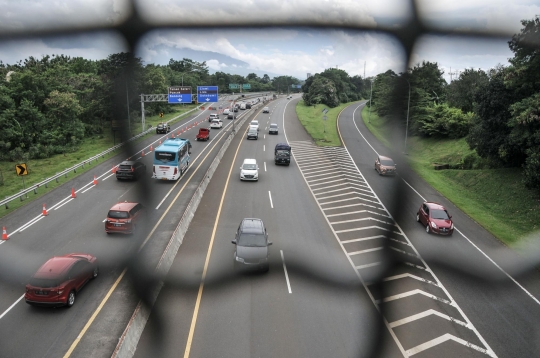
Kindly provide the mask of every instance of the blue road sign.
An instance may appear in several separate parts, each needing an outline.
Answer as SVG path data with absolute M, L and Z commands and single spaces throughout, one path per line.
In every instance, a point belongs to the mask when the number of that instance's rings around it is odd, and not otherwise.
M 174 87 L 169 87 L 168 96 L 168 103 L 170 104 L 187 103 L 192 103 L 192 98 L 191 87 L 189 86 L 178 86 Z
M 197 99 L 198 103 L 218 102 L 218 86 L 198 86 L 197 89 Z
M 171 104 L 183 103 L 187 103 L 191 104 L 192 102 L 192 94 L 169 94 L 168 97 L 168 103 Z

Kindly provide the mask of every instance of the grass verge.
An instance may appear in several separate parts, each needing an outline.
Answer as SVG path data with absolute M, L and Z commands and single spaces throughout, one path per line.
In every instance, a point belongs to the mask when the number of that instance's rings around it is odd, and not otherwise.
M 514 246 L 540 228 L 540 195 L 525 188 L 521 180 L 521 169 L 517 168 L 461 170 L 454 169 L 444 170 L 433 170 L 433 163 L 459 164 L 466 157 L 474 152 L 468 146 L 465 140 L 423 138 L 411 136 L 408 142 L 409 163 L 412 169 L 416 172 L 434 188 L 451 201 L 474 220 L 506 244 Z M 380 118 L 372 112 L 369 125 L 367 121 L 368 109 L 364 107 L 362 115 L 364 122 L 374 135 L 390 148 L 390 142 L 386 139 L 385 134 L 390 133 L 387 120 Z
M 314 106 L 306 106 L 303 100 L 300 100 L 296 106 L 296 113 L 301 123 L 314 140 L 317 145 L 322 146 L 342 146 L 337 129 L 337 117 L 342 110 L 352 103 L 341 104 L 340 106 L 328 110 L 327 114 L 327 120 L 324 122 L 322 111 L 328 106 L 321 104 Z
M 29 174 L 24 177 L 24 187 L 28 187 L 40 182 L 68 168 L 102 152 L 107 149 L 113 146 L 113 135 L 110 127 L 106 127 L 102 135 L 86 138 L 75 152 L 56 155 L 49 158 L 41 159 L 31 159 L 26 162 Z M 77 169 L 77 172 L 69 174 L 67 179 L 64 177 L 59 179 L 59 183 L 53 181 L 47 185 L 49 187 L 42 187 L 38 189 L 36 195 L 32 192 L 20 199 L 12 201 L 8 204 L 8 210 L 4 207 L 0 209 L 0 218 L 21 207 L 39 198 L 68 180 L 74 177 L 94 170 L 92 169 L 101 161 L 90 163 L 83 168 Z M 17 177 L 15 170 L 16 162 L 4 161 L 0 161 L 0 198 L 4 198 L 15 194 L 23 189 L 23 177 Z M 156 116 L 151 116 L 146 118 L 146 123 L 155 127 L 159 122 L 171 120 L 175 117 L 181 116 L 170 123 L 181 121 L 185 118 L 184 114 L 195 107 L 195 105 L 177 106 L 175 112 L 165 114 L 163 118 Z M 131 128 L 133 133 L 140 133 L 142 124 L 138 123 Z M 108 155 L 104 160 L 116 155 L 118 151 Z M 154 134 L 151 131 L 149 135 Z

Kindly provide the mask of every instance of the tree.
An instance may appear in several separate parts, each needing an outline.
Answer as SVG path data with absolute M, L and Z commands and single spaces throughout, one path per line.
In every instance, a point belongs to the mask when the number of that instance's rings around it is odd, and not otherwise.
M 338 106 L 340 102 L 336 86 L 333 81 L 319 74 L 315 74 L 308 91 L 303 93 L 303 99 L 306 105 L 324 104 L 332 108 Z
M 474 99 L 478 89 L 487 83 L 489 79 L 487 73 L 480 69 L 476 70 L 472 68 L 466 70 L 460 74 L 459 78 L 451 82 L 446 88 L 446 95 L 449 105 L 460 109 L 464 112 L 474 112 Z

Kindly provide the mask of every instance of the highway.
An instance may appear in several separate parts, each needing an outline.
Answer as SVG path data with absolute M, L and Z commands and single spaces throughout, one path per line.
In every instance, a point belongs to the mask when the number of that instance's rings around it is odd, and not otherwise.
M 207 190 L 171 269 L 165 286 L 159 296 L 134 356 L 187 357 L 269 357 L 286 356 L 309 357 L 364 357 L 376 343 L 373 335 L 380 330 L 384 342 L 386 358 L 401 356 L 388 331 L 381 330 L 378 312 L 360 283 L 309 190 L 295 161 L 289 166 L 276 166 L 273 162 L 273 148 L 278 142 L 295 141 L 308 141 L 309 137 L 297 119 L 295 109 L 296 100 L 281 99 L 270 104 L 271 114 L 259 113 L 260 135 L 258 140 L 247 140 L 245 136 L 235 138 Z M 270 248 L 271 265 L 269 273 L 237 273 L 233 271 L 234 234 L 241 220 L 247 216 L 263 219 L 273 244 Z M 239 167 L 245 158 L 255 158 L 260 166 L 258 182 L 240 182 Z M 268 135 L 268 123 L 278 123 L 279 135 Z M 204 284 L 199 285 L 204 271 Z
M 514 278 L 510 261 L 519 259 L 518 255 L 504 246 L 412 172 L 403 157 L 386 149 L 364 127 L 360 115 L 362 104 L 353 104 L 340 113 L 339 128 L 345 146 L 341 148 L 317 148 L 295 118 L 294 101 L 274 103 L 269 121 L 280 124 L 280 135 L 252 141 L 244 140 L 231 147 L 206 195 L 168 277 L 135 353 L 135 357 L 160 356 L 226 357 L 326 356 L 365 357 L 374 343 L 382 349 L 376 356 L 391 357 L 538 357 L 539 277 L 536 271 Z M 269 274 L 238 274 L 232 270 L 233 237 L 239 222 L 243 217 L 258 217 L 265 221 L 271 240 L 272 265 Z M 452 238 L 428 235 L 414 217 L 423 200 L 439 201 L 450 210 L 457 228 Z M 238 181 L 238 168 L 245 157 L 257 159 L 261 168 L 266 167 L 257 183 Z M 272 146 L 281 141 L 290 142 L 295 157 L 290 167 L 278 167 L 272 164 Z M 381 178 L 373 169 L 376 154 L 393 156 L 397 160 L 399 176 Z M 265 125 L 265 114 L 259 114 L 259 121 Z M 381 333 L 382 341 L 377 341 L 377 332 Z
M 9 240 L 0 242 L 0 343 L 2 357 L 59 357 L 72 355 L 79 357 L 103 357 L 111 355 L 138 301 L 124 273 L 128 258 L 139 250 L 146 260 L 140 264 L 149 269 L 155 266 L 194 191 L 231 128 L 233 121 L 224 119 L 224 128 L 212 130 L 211 140 L 199 143 L 194 139 L 199 125 L 209 126 L 206 120 L 210 111 L 196 111 L 193 115 L 171 126 L 171 133 L 191 140 L 193 146 L 189 169 L 180 180 L 173 182 L 150 179 L 152 168 L 152 156 L 149 150 L 151 145 L 155 148 L 167 135 L 151 135 L 110 159 L 101 162 L 88 172 L 67 182 L 44 196 L 39 202 L 33 202 L 2 219 L 2 225 L 8 228 Z M 40 308 L 27 305 L 23 297 L 25 286 L 32 274 L 50 257 L 73 252 L 90 253 L 98 258 L 100 273 L 97 279 L 89 282 L 76 298 L 73 308 Z M 145 223 L 135 235 L 107 235 L 104 230 L 104 220 L 110 207 L 120 201 L 138 201 L 145 206 L 147 214 Z M 145 162 L 147 168 L 146 177 L 136 181 L 117 181 L 111 168 L 128 157 Z M 229 98 L 224 97 L 215 106 L 230 106 Z M 42 203 L 46 204 L 48 215 L 42 216 Z M 72 187 L 76 193 L 76 198 L 71 198 Z M 92 184 L 95 174 L 98 185 Z

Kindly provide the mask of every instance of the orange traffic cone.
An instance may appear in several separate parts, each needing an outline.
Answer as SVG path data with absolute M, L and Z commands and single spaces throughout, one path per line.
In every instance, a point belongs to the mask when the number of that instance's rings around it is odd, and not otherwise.
M 152 145 L 150 145 L 149 151 L 151 151 L 149 152 L 153 151 Z
M 162 142 L 162 141 L 160 140 L 159 142 L 161 146 Z
M 175 137 L 173 132 L 172 135 L 173 140 Z
M 74 188 L 72 188 L 71 196 L 72 198 L 76 198 L 76 194 L 74 190 Z
M 113 165 L 112 170 L 113 175 L 115 172 L 116 174 L 116 166 Z
M 177 135 L 180 135 L 180 130 L 178 130 L 177 133 Z
M 3 227 L 2 240 L 8 240 L 8 235 L 6 229 L 6 228 L 4 225 Z
M 97 185 L 97 180 L 95 174 L 94 177 L 93 184 L 96 185 Z
M 196 120 L 195 125 L 196 127 L 198 124 Z
M 145 153 L 144 155 L 144 150 L 141 151 L 141 156 L 143 156 L 144 158 Z
M 48 214 L 46 207 L 46 206 L 45 202 L 43 205 L 42 214 L 43 216 L 47 216 Z

